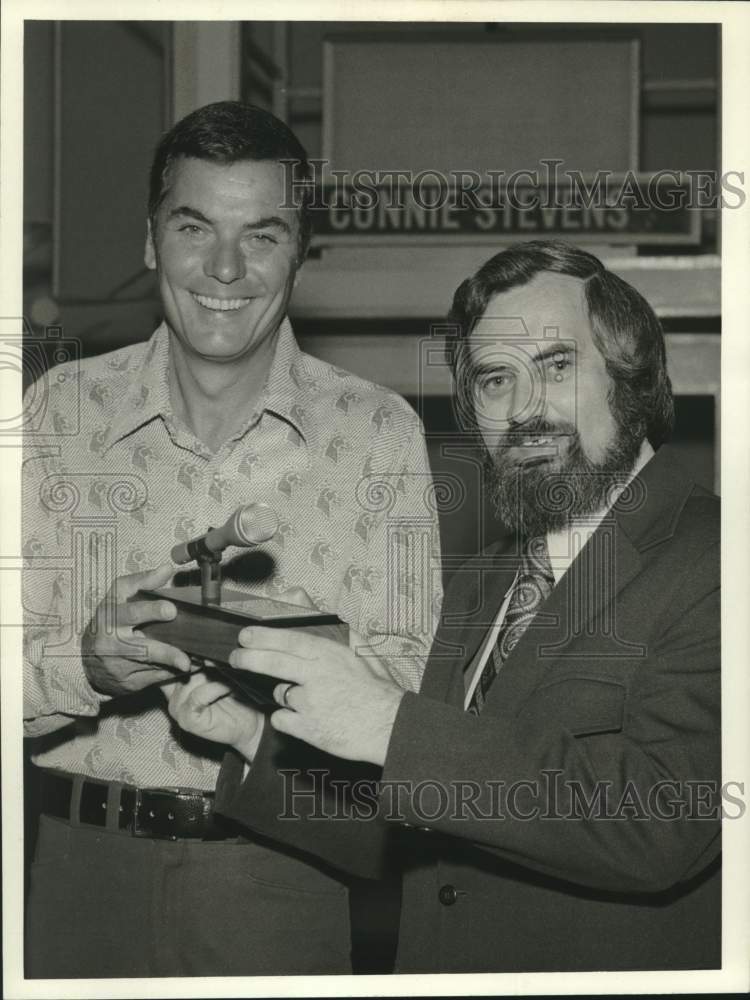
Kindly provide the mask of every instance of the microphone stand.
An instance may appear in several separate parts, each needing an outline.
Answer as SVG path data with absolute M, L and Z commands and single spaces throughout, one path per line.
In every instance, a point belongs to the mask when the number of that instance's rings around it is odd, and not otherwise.
M 202 605 L 212 604 L 221 605 L 221 554 L 208 552 L 197 557 L 200 569 L 201 585 L 201 601 Z
M 201 605 L 207 605 L 212 604 L 221 605 L 221 560 L 222 550 L 216 552 L 209 549 L 204 536 L 190 542 L 187 547 L 189 555 L 198 563 L 200 569 L 201 591 Z M 206 535 L 214 529 L 210 526 L 206 530 Z

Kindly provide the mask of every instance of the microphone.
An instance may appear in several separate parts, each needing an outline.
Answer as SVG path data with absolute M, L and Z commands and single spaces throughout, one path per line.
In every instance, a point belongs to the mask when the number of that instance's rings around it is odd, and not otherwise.
M 180 565 L 202 558 L 209 558 L 217 555 L 229 546 L 252 546 L 261 544 L 271 539 L 275 534 L 279 525 L 278 516 L 272 508 L 264 503 L 246 505 L 237 509 L 221 528 L 211 528 L 203 535 L 173 547 L 170 554 L 173 562 Z

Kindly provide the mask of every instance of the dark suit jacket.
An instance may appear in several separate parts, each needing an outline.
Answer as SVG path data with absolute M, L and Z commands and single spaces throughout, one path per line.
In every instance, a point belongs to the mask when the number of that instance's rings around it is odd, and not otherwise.
M 374 875 L 395 848 L 405 871 L 397 972 L 463 972 L 720 967 L 720 827 L 715 794 L 720 784 L 719 583 L 719 503 L 690 481 L 665 447 L 647 465 L 571 566 L 505 663 L 478 718 L 463 711 L 464 670 L 481 641 L 515 572 L 517 561 L 490 550 L 467 563 L 453 578 L 420 695 L 404 695 L 390 742 L 377 820 L 315 819 L 326 809 L 312 797 L 299 803 L 300 820 L 277 819 L 290 805 L 288 776 L 285 802 L 277 772 L 280 766 L 312 760 L 297 742 L 268 733 L 247 781 L 240 787 L 235 763 L 226 765 L 216 794 L 219 809 L 260 832 L 356 874 Z M 341 777 L 349 766 L 321 754 L 311 762 Z M 394 782 L 408 782 L 395 805 Z

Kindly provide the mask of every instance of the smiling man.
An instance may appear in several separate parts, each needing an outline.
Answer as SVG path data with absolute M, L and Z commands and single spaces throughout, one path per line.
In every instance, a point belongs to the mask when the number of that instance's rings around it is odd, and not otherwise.
M 296 206 L 289 197 L 293 163 L 298 181 L 310 175 L 304 149 L 285 124 L 260 108 L 226 101 L 199 109 L 175 125 L 158 144 L 151 173 L 145 264 L 156 272 L 164 320 L 149 341 L 55 370 L 48 380 L 47 423 L 25 454 L 23 530 L 30 559 L 24 582 L 29 621 L 25 684 L 25 727 L 38 777 L 41 819 L 28 903 L 27 974 L 32 977 L 65 977 L 343 973 L 352 967 L 347 882 L 330 869 L 214 816 L 212 800 L 223 748 L 180 732 L 171 722 L 162 688 L 192 668 L 185 652 L 143 636 L 140 625 L 176 614 L 168 601 L 130 601 L 139 589 L 166 585 L 175 568 L 166 564 L 171 547 L 226 521 L 238 506 L 262 501 L 278 515 L 279 530 L 269 543 L 249 553 L 230 548 L 225 573 L 245 593 L 278 598 L 299 586 L 377 646 L 398 689 L 417 689 L 440 602 L 439 542 L 420 420 L 400 397 L 300 352 L 285 313 L 311 238 L 309 196 Z M 435 572 L 406 580 L 394 562 L 392 524 L 430 544 Z M 81 432 L 55 438 L 61 421 Z M 261 715 L 248 707 L 246 715 L 260 725 Z
M 645 299 L 591 255 L 566 244 L 538 242 L 514 246 L 496 255 L 458 288 L 453 305 L 454 335 L 449 343 L 460 410 L 487 450 L 487 487 L 515 538 L 510 549 L 495 543 L 454 574 L 420 693 L 404 693 L 393 683 L 384 664 L 362 649 L 359 656 L 324 640 L 305 644 L 298 634 L 255 627 L 245 630 L 231 659 L 237 668 L 278 677 L 271 728 L 339 756 L 382 766 L 379 794 L 361 787 L 347 844 L 338 815 L 327 824 L 287 775 L 285 782 L 267 765 L 266 736 L 236 714 L 229 740 L 251 766 L 248 773 L 230 756 L 217 793 L 218 811 L 272 835 L 307 824 L 308 847 L 339 866 L 364 873 L 379 840 L 398 835 L 405 872 L 397 971 L 414 973 L 714 968 L 721 965 L 720 867 L 719 503 L 694 482 L 664 443 L 672 428 L 673 404 L 661 327 Z M 170 711 L 183 728 L 203 733 L 216 712 L 215 691 L 193 680 L 172 697 Z

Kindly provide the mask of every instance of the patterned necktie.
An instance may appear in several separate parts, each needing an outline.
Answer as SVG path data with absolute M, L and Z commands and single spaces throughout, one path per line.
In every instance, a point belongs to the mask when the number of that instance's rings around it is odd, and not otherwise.
M 541 605 L 553 590 L 554 582 L 545 537 L 537 537 L 528 540 L 524 546 L 521 567 L 515 581 L 503 621 L 495 645 L 483 668 L 478 682 L 472 694 L 467 710 L 476 716 L 481 712 L 489 689 L 507 657 L 515 647 Z

